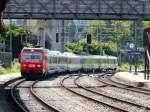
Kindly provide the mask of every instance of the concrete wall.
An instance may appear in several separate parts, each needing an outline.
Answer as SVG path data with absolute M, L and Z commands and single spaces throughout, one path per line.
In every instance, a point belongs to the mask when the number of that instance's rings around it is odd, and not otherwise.
M 60 40 L 57 44 L 56 41 L 56 32 L 59 32 L 60 34 L 61 30 L 62 26 L 60 25 L 62 24 L 60 20 L 27 20 L 26 24 L 29 29 L 33 32 L 33 34 L 37 35 L 37 39 L 41 38 L 40 39 L 42 44 L 41 44 L 44 48 L 44 45 L 42 45 L 44 41 L 44 40 L 48 40 L 51 45 L 51 50 L 59 50 L 60 52 L 61 48 L 61 35 L 60 35 L 60 39 L 58 40 Z M 43 31 L 40 31 L 40 29 L 43 29 Z
M 12 57 L 12 53 L 8 52 L 0 52 L 0 64 L 5 67 L 10 67 L 11 65 Z

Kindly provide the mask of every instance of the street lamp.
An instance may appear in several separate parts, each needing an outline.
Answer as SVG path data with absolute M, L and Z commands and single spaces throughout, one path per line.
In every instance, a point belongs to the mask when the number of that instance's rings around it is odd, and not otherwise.
M 135 44 L 131 43 L 129 45 L 130 50 L 131 48 L 132 50 L 135 46 Z
M 129 55 L 130 67 L 130 72 L 132 72 L 132 65 L 131 65 L 133 61 L 133 57 L 130 55 Z M 129 47 L 132 51 L 133 50 L 135 46 L 135 44 L 131 43 L 130 42 Z M 132 59 L 132 60 L 131 61 L 131 59 Z

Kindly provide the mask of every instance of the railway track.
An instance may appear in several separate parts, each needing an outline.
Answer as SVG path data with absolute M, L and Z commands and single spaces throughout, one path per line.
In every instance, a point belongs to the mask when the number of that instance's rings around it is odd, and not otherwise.
M 7 87 L 8 87 L 8 85 L 17 81 L 17 80 L 24 79 L 22 77 L 18 77 L 13 79 L 12 79 L 6 82 L 1 86 L 1 90 L 2 90 Z
M 20 81 L 14 85 L 11 89 L 11 95 L 15 102 L 18 106 L 22 112 L 28 112 L 29 110 L 24 106 L 22 106 L 24 105 L 20 103 L 20 99 L 19 101 L 17 96 L 16 98 L 15 89 L 19 84 L 20 84 L 26 81 L 24 79 Z
M 33 102 L 33 99 L 37 99 L 35 100 L 34 101 L 34 104 L 38 105 L 37 104 L 41 106 L 39 108 L 43 110 L 45 112 L 60 112 L 54 108 L 46 103 L 46 101 L 42 100 L 40 96 L 38 96 L 34 90 L 34 86 L 37 82 L 38 84 L 38 81 L 34 81 L 29 87 L 24 87 L 30 90 L 29 91 L 29 92 L 25 94 L 29 94 L 30 97 L 32 97 L 31 96 L 35 98 L 31 98 L 30 99 L 28 102 L 30 105 L 30 100 L 32 100 Z M 23 112 L 27 112 L 31 111 L 30 106 L 24 104 L 24 100 L 23 102 L 16 93 L 17 90 L 23 88 L 18 86 L 22 84 L 22 83 L 26 83 L 25 82 L 24 78 L 23 80 L 21 80 L 14 85 L 11 89 L 11 93 L 12 97 L 17 105 L 19 106 L 21 111 Z M 37 111 L 36 108 L 35 111 Z
M 64 84 L 65 80 L 66 80 L 72 77 L 73 76 L 68 76 L 70 77 L 65 77 L 63 80 L 62 79 L 60 83 L 62 87 L 63 87 L 69 91 L 71 91 L 71 92 L 76 94 L 87 99 L 95 102 L 96 103 L 98 103 L 106 106 L 120 112 L 129 112 L 127 110 L 116 106 L 112 105 L 109 103 L 101 101 L 97 99 L 91 97 L 83 94 L 75 91 L 70 88 L 65 86 Z M 76 85 L 76 84 L 74 81 L 75 85 Z M 77 86 L 78 86 L 78 85 L 77 84 Z M 83 89 L 84 89 L 84 88 L 83 87 Z
M 32 94 L 37 100 L 43 104 L 48 108 L 50 109 L 48 110 L 52 110 L 54 112 L 58 112 L 60 111 L 50 105 L 45 101 L 37 94 L 36 93 L 34 90 L 34 85 L 38 83 L 38 81 L 34 81 L 36 82 L 33 82 L 30 88 L 30 90 Z
M 9 111 L 13 112 L 20 111 L 20 108 L 18 108 L 12 99 L 12 98 L 10 94 L 10 85 L 15 82 L 24 78 L 20 77 L 16 77 L 18 78 L 14 78 L 7 81 L 3 84 L 0 86 L 0 93 L 1 105 L 0 109 L 3 109 L 0 111 L 11 112 Z
M 150 95 L 150 90 L 139 87 L 130 86 L 125 84 L 120 84 L 122 83 L 115 82 L 110 79 L 113 74 L 107 73 L 109 74 L 105 73 L 102 75 L 101 75 L 97 78 L 96 79 L 100 82 L 104 83 L 106 85 L 112 86 L 118 88 L 124 89 L 135 92 L 141 93 L 146 95 Z
M 128 107 L 132 106 L 136 106 L 138 108 L 142 108 L 146 110 L 146 111 L 150 111 L 150 107 L 149 107 L 135 103 L 128 101 L 124 100 L 114 97 L 111 96 L 102 92 L 97 91 L 90 88 L 88 88 L 78 83 L 79 79 L 85 76 L 78 76 L 74 81 L 75 84 L 80 88 L 86 89 L 85 90 L 93 93 L 101 96 L 106 97 L 110 99 L 124 103 L 131 106 Z M 107 86 L 103 86 L 103 85 L 100 87 L 105 87 Z
M 127 108 L 121 108 L 125 105 L 128 105 L 128 107 L 131 107 L 143 110 L 145 110 L 141 112 L 145 112 L 150 111 L 150 106 L 137 104 L 136 102 L 130 102 L 130 99 L 129 101 L 123 100 L 100 91 L 97 91 L 93 89 L 94 87 L 90 86 L 88 87 L 81 84 L 80 83 L 80 79 L 82 83 L 82 77 L 86 76 L 81 74 L 79 75 L 66 76 L 68 77 L 63 78 L 60 82 L 61 87 L 63 87 L 69 91 L 87 99 L 90 101 L 94 102 L 97 104 L 103 105 L 116 111 L 122 112 L 126 112 L 130 111 L 130 108 L 126 109 Z M 43 108 L 43 111 L 53 112 L 57 112 L 61 111 L 59 110 L 55 107 L 50 105 L 46 100 L 39 95 L 41 94 L 37 94 L 36 89 L 37 88 L 36 85 L 39 81 L 25 81 L 25 80 L 21 78 L 16 78 L 18 79 L 14 79 L 11 81 L 6 82 L 2 88 L 4 88 L 11 84 L 14 86 L 11 89 L 11 93 L 12 97 L 17 105 L 18 105 L 20 111 L 23 112 L 27 112 L 31 111 L 30 106 L 27 105 L 27 102 L 34 102 L 34 104 L 37 104 L 41 106 L 40 108 Z M 135 88 L 130 86 L 121 84 L 119 83 L 114 82 L 109 78 L 114 74 L 112 73 L 106 72 L 95 78 L 97 80 L 103 84 L 95 87 L 100 88 L 107 87 L 113 87 L 130 90 L 131 91 L 142 93 L 148 95 L 150 95 L 150 91 L 147 90 L 139 87 Z M 26 101 L 25 100 L 26 104 L 24 104 L 24 100 L 21 100 L 19 94 L 18 96 L 18 91 L 21 91 L 21 89 L 26 89 L 28 92 L 24 94 L 31 94 L 28 96 L 32 97 L 32 99 L 29 98 L 31 101 Z M 75 86 L 75 87 L 73 86 L 69 87 L 65 85 L 65 82 L 67 82 L 67 80 L 71 80 Z M 101 100 L 98 98 L 87 95 L 87 93 L 94 94 L 95 96 L 102 97 L 106 98 L 108 100 Z M 82 91 L 87 91 L 85 92 L 77 92 L 79 91 L 75 89 L 82 89 Z M 22 83 L 27 83 L 25 82 L 30 82 L 28 85 L 24 86 L 25 84 Z M 121 102 L 123 106 L 119 106 L 120 104 Z M 113 101 L 115 103 L 110 103 Z M 35 99 L 37 100 L 32 100 L 33 99 Z M 23 86 L 21 86 L 22 84 Z M 34 89 L 35 87 L 35 91 Z M 110 100 L 112 101 L 109 101 Z

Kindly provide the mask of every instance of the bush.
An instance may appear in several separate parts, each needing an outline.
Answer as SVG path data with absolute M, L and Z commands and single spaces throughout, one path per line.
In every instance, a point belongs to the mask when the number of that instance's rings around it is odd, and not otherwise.
M 119 67 L 118 65 L 117 71 L 120 72 L 125 72 L 130 71 L 130 64 L 128 63 L 125 63 L 121 64 Z M 144 68 L 144 64 L 142 63 L 143 64 L 138 64 L 137 67 L 138 70 L 143 70 Z M 135 69 L 135 66 L 136 65 L 132 64 L 132 71 L 136 70 Z
M 117 70 L 118 72 L 122 72 L 129 71 L 130 67 L 131 66 L 127 63 L 123 63 L 125 64 L 120 64 L 122 65 L 118 66 Z
M 4 74 L 13 73 L 19 73 L 20 71 L 20 64 L 19 63 L 15 63 L 11 65 L 11 68 L 5 68 L 1 66 L 0 67 L 0 74 Z

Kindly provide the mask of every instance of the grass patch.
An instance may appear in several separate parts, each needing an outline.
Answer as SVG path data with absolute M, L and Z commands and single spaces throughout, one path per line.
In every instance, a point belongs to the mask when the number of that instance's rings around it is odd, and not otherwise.
M 10 68 L 5 68 L 1 66 L 0 67 L 0 74 L 4 74 L 15 73 L 19 73 L 20 71 L 20 63 L 16 63 L 12 64 Z
M 131 66 L 127 63 L 123 63 L 125 64 L 120 64 L 122 65 L 118 66 L 117 70 L 118 72 L 122 72 L 129 71 L 130 67 Z
M 120 72 L 125 72 L 130 71 L 130 64 L 128 63 L 125 63 L 121 64 L 119 67 L 118 65 L 117 71 Z M 143 70 L 144 69 L 144 65 L 143 64 L 139 64 L 137 69 L 139 70 Z M 132 71 L 136 70 L 135 69 L 135 66 L 133 64 L 132 66 Z

